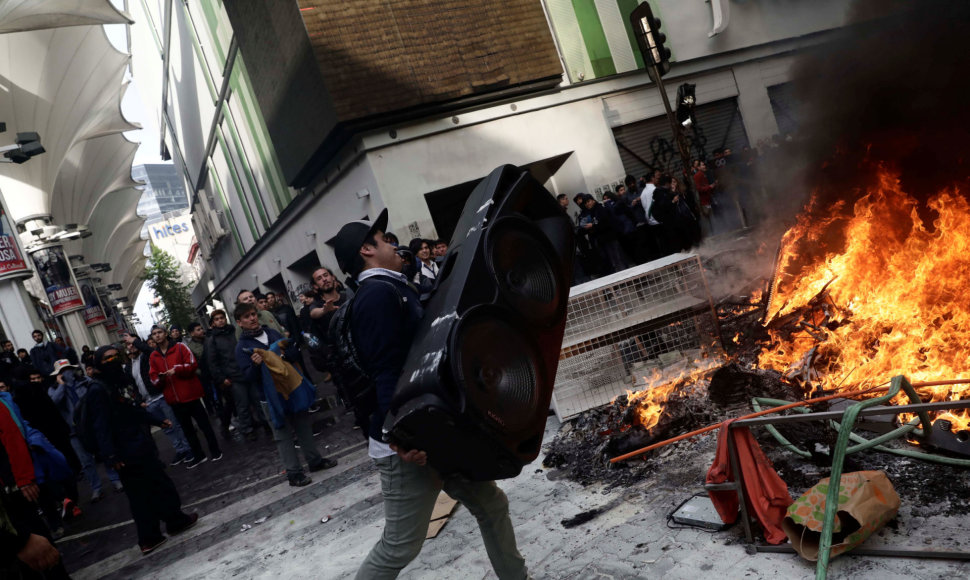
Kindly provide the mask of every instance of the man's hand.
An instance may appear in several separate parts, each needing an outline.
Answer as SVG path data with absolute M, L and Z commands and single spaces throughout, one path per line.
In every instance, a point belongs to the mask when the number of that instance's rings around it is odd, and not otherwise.
M 171 428 L 173 424 L 170 420 L 166 419 L 164 420 L 163 420 L 161 424 L 164 429 L 166 429 Z
M 390 444 L 391 449 L 395 451 L 400 456 L 403 461 L 410 463 L 414 463 L 420 466 L 426 465 L 427 461 L 427 456 L 426 452 L 417 450 L 403 450 L 394 444 Z
M 263 359 L 261 355 L 259 353 L 255 352 L 251 355 L 251 360 L 254 364 L 259 365 L 263 363 Z
M 173 368 L 174 369 L 169 369 L 161 373 L 159 373 L 163 376 L 170 376 L 175 374 L 175 369 Z
M 134 336 L 129 334 L 125 334 L 123 337 L 124 342 L 129 345 L 133 344 L 137 340 Z
M 112 465 L 112 469 L 116 470 L 117 471 L 125 467 L 125 463 L 124 462 L 119 460 L 120 461 L 115 461 Z
M 39 488 L 36 483 L 31 483 L 25 486 L 21 486 L 20 489 L 25 499 L 29 502 L 35 502 L 39 497 Z
M 223 385 L 226 387 L 231 387 L 232 383 L 232 381 L 228 378 L 223 381 Z
M 36 534 L 30 534 L 27 542 L 22 549 L 18 552 L 17 557 L 30 568 L 37 572 L 42 572 L 51 568 L 57 564 L 60 559 L 60 554 L 56 548 L 44 537 Z

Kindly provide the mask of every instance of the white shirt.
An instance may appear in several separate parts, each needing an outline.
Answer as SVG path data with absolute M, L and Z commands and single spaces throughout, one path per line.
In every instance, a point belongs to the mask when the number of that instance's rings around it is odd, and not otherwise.
M 641 206 L 647 215 L 648 225 L 660 225 L 660 222 L 650 215 L 650 210 L 653 200 L 653 193 L 656 187 L 653 183 L 647 183 L 640 195 Z
M 140 364 L 141 356 L 145 356 L 144 354 L 140 353 L 138 357 L 132 358 L 130 363 L 131 365 L 132 375 L 138 390 L 146 403 L 151 403 L 163 396 L 164 395 L 150 395 L 145 384 L 140 371 Z

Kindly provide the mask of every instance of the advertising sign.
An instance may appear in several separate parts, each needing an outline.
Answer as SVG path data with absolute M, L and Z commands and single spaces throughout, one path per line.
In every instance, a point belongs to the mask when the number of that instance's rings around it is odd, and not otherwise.
M 50 246 L 33 251 L 31 255 L 39 277 L 45 289 L 54 316 L 62 315 L 85 307 L 80 291 L 74 283 L 71 265 L 65 254 L 62 246 Z
M 92 281 L 88 278 L 82 278 L 77 281 L 80 288 L 84 304 L 83 318 L 86 326 L 90 327 L 104 322 L 108 319 L 102 308 L 101 303 Z
M 30 275 L 31 271 L 25 259 L 24 254 L 19 245 L 18 233 L 11 220 L 4 204 L 0 203 L 0 279 Z
M 103 310 L 106 317 L 105 326 L 106 331 L 113 332 L 117 331 L 119 328 L 114 308 L 111 304 L 110 298 L 106 295 L 102 299 Z

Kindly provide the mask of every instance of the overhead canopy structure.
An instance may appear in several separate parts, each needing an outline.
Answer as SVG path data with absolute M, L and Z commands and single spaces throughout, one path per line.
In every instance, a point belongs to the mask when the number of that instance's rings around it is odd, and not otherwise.
M 109 0 L 0 0 L 0 33 L 7 33 L 85 25 L 132 23 L 129 15 L 115 8 Z
M 143 270 L 145 241 L 139 237 L 144 219 L 135 213 L 141 193 L 131 175 L 131 166 L 137 147 L 121 133 L 140 128 L 124 118 L 120 107 L 126 84 L 122 81 L 131 56 L 116 49 L 109 41 L 103 27 L 79 25 L 130 22 L 127 15 L 114 9 L 107 0 L 0 0 L 0 32 L 16 29 L 25 31 L 0 35 L 0 121 L 6 122 L 10 142 L 16 132 L 38 132 L 46 152 L 22 164 L 0 164 L 0 188 L 15 223 L 49 216 L 53 225 L 86 224 L 93 235 L 86 239 L 67 243 L 68 253 L 83 255 L 88 263 L 109 262 L 113 271 L 101 275 L 104 284 L 120 284 L 135 296 L 141 283 L 138 277 Z

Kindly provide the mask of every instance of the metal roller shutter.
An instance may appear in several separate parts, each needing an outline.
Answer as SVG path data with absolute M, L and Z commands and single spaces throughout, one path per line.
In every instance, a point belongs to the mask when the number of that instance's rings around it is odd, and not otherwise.
M 643 175 L 651 169 L 659 169 L 673 173 L 680 171 L 680 159 L 673 137 L 672 131 L 666 116 L 661 116 L 614 128 L 614 135 L 626 173 L 638 177 Z M 737 152 L 749 144 L 736 98 L 731 98 L 696 106 L 697 133 L 688 131 L 692 158 L 710 158 L 716 148 L 727 147 Z

